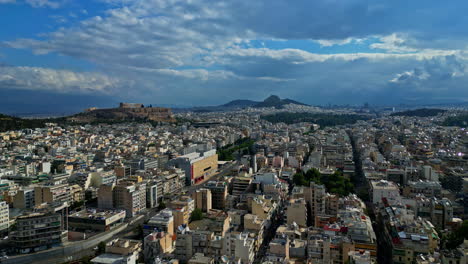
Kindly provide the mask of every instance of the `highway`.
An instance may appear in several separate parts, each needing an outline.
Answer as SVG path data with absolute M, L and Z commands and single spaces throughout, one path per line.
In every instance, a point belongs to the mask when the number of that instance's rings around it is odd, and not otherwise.
M 136 227 L 143 224 L 158 212 L 157 208 L 146 209 L 148 210 L 143 214 L 141 214 L 134 218 L 126 220 L 128 226 L 123 230 L 105 241 L 106 242 L 116 238 L 122 238 L 127 237 L 132 234 Z M 96 252 L 94 248 L 97 244 L 86 249 L 67 256 L 63 255 L 59 256 L 51 256 L 41 260 L 51 264 L 69 262 L 74 263 L 78 263 L 77 260 L 87 256 L 94 256 Z M 198 189 L 204 187 L 208 181 L 218 181 L 223 177 L 229 175 L 234 167 L 239 163 L 234 161 L 231 163 L 226 165 L 221 171 L 197 185 L 189 186 L 184 187 L 181 194 L 190 194 L 194 192 Z M 13 256 L 11 260 L 16 258 L 20 258 L 28 255 L 19 255 Z M 10 262 L 7 260 L 3 260 L 3 262 Z M 42 254 L 40 255 L 43 257 L 46 255 Z M 102 235 L 101 233 L 96 236 Z M 0 258 L 0 264 L 2 261 Z

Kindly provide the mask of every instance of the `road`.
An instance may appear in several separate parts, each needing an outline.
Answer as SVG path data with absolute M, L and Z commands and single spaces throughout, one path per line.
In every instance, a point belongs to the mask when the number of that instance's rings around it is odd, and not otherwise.
M 144 215 L 140 215 L 140 218 L 136 219 L 131 219 L 128 227 L 124 230 L 115 235 L 112 239 L 119 238 L 127 237 L 131 233 L 132 233 L 137 226 L 143 224 L 158 212 L 157 208 L 148 209 Z M 184 187 L 183 192 L 190 194 L 194 192 L 198 189 L 204 187 L 208 181 L 214 180 L 215 181 L 219 180 L 223 177 L 230 174 L 231 170 L 237 165 L 237 162 L 233 162 L 225 167 L 218 173 L 207 179 L 200 184 L 191 186 Z M 92 248 L 87 249 L 89 250 L 82 251 L 78 253 L 68 257 L 67 261 L 72 261 L 77 260 L 84 257 L 89 256 L 95 255 L 96 251 Z
M 158 212 L 157 208 L 151 208 L 153 209 L 148 209 L 145 213 L 134 218 L 127 220 L 128 226 L 122 231 L 118 233 L 111 238 L 104 242 L 107 242 L 113 239 L 118 238 L 128 237 L 134 231 L 136 227 L 143 224 Z M 204 187 L 208 181 L 214 180 L 215 181 L 219 180 L 223 177 L 230 174 L 232 170 L 237 164 L 237 162 L 232 162 L 225 167 L 218 173 L 207 179 L 200 184 L 191 186 L 184 187 L 183 192 L 190 194 L 194 192 L 198 189 Z M 87 249 L 68 256 L 54 257 L 48 259 L 49 263 L 55 263 L 74 262 L 82 258 L 89 256 L 93 256 L 97 253 L 94 249 L 96 245 Z

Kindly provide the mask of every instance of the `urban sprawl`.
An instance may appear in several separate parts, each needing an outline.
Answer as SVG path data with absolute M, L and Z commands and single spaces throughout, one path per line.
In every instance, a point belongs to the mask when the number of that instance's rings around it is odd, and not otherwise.
M 468 130 L 462 127 L 441 125 L 446 118 L 461 113 L 452 109 L 429 117 L 393 115 L 394 110 L 381 111 L 378 115 L 367 109 L 327 109 L 291 104 L 281 109 L 269 108 L 249 108 L 220 112 L 187 112 L 174 114 L 172 122 L 126 122 L 59 125 L 49 122 L 45 127 L 1 132 L 0 140 L 0 263 L 103 263 L 168 263 L 177 264 L 248 263 L 281 264 L 285 263 L 352 264 L 385 263 L 466 264 L 468 259 L 468 223 L 465 216 L 468 211 Z M 343 125 L 322 125 L 312 122 L 271 122 L 265 117 L 286 112 L 331 115 L 359 114 L 367 118 Z M 160 113 L 144 107 L 133 111 L 141 115 Z

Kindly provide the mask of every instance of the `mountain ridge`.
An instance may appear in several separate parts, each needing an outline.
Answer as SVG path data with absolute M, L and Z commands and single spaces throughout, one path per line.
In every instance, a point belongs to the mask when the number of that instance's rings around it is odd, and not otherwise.
M 275 95 L 271 95 L 268 97 L 261 102 L 245 99 L 239 99 L 233 100 L 225 104 L 218 106 L 219 107 L 239 107 L 237 108 L 250 107 L 259 108 L 264 107 L 268 107 L 283 108 L 284 106 L 285 105 L 290 104 L 294 104 L 308 106 L 308 105 L 288 98 L 282 99 L 279 96 Z

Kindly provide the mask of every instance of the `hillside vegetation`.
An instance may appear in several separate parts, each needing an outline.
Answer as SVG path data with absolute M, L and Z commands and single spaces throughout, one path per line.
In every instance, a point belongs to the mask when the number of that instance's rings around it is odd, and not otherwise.
M 44 127 L 46 123 L 51 122 L 55 122 L 60 119 L 25 119 L 6 115 L 0 114 L 0 132 L 10 131 L 11 130 L 15 130 L 39 128 Z
M 391 116 L 399 116 L 418 117 L 429 117 L 436 116 L 439 114 L 447 112 L 445 111 L 447 110 L 439 109 L 433 109 L 424 108 L 420 109 L 410 110 L 406 111 L 398 112 L 391 114 Z
M 448 117 L 442 122 L 442 125 L 447 126 L 457 126 L 467 128 L 468 126 L 468 114 L 460 114 L 460 115 Z

